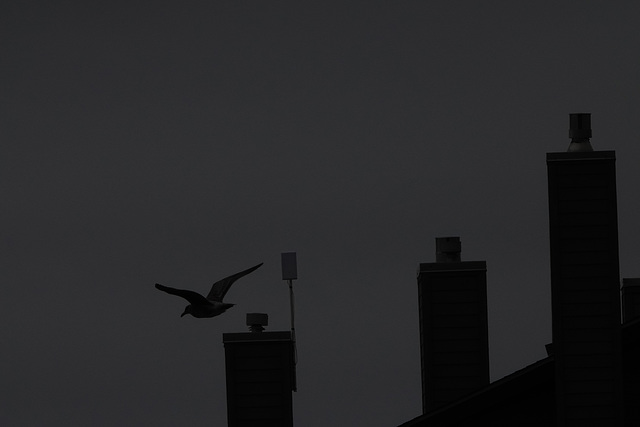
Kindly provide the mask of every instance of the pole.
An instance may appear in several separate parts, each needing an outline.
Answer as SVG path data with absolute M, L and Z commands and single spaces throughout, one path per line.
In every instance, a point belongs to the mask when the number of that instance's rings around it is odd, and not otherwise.
M 297 363 L 297 355 L 296 338 L 295 331 L 294 300 L 294 296 L 292 284 L 292 279 L 289 279 L 288 282 L 290 294 L 290 299 L 291 321 L 291 328 L 292 340 L 294 347 L 295 354 L 295 358 L 294 363 L 298 364 Z

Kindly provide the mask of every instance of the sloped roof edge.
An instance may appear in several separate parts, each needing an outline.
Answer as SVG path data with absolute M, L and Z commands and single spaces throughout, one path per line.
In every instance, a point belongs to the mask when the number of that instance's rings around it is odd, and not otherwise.
M 498 380 L 479 390 L 448 404 L 413 419 L 399 426 L 403 427 L 418 426 L 429 420 L 430 425 L 445 417 L 449 422 L 453 421 L 451 417 L 457 413 L 462 414 L 466 417 L 471 413 L 481 410 L 485 410 L 490 406 L 498 405 L 506 399 L 512 398 L 517 394 L 545 381 L 553 381 L 554 367 L 553 356 L 549 356 Z
M 551 355 L 502 378 L 479 390 L 441 407 L 413 419 L 400 425 L 400 427 L 423 426 L 426 421 L 431 426 L 437 426 L 440 421 L 454 422 L 456 418 L 467 417 L 471 414 L 502 403 L 507 399 L 513 398 L 515 394 L 523 392 L 546 381 L 554 382 L 554 357 Z M 640 317 L 622 324 L 623 353 L 631 342 L 640 339 Z

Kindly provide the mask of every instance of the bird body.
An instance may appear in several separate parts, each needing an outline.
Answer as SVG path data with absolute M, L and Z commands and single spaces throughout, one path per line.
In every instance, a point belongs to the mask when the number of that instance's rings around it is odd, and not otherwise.
M 184 311 L 181 316 L 189 314 L 197 318 L 205 318 L 218 316 L 236 304 L 222 302 L 224 297 L 233 283 L 240 278 L 254 271 L 262 265 L 262 263 L 255 266 L 224 278 L 213 284 L 211 289 L 206 298 L 195 291 L 172 288 L 156 283 L 155 287 L 160 290 L 170 294 L 179 296 L 188 300 L 190 304 L 186 306 Z
M 199 318 L 203 318 L 214 317 L 223 313 L 228 309 L 234 306 L 236 304 L 229 303 L 225 303 L 214 301 L 208 301 L 208 304 L 189 304 L 181 315 L 181 317 L 187 314 L 190 314 L 194 317 Z

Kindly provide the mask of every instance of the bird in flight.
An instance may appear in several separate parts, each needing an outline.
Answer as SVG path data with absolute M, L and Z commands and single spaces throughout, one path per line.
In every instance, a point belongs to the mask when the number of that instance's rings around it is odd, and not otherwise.
M 231 286 L 235 281 L 261 267 L 263 263 L 257 265 L 222 279 L 214 283 L 209 293 L 206 298 L 198 293 L 190 290 L 177 289 L 169 287 L 156 283 L 155 287 L 160 290 L 170 294 L 179 296 L 186 299 L 190 304 L 186 306 L 184 311 L 180 317 L 190 313 L 193 317 L 200 318 L 214 317 L 223 313 L 236 304 L 224 303 L 223 299 Z

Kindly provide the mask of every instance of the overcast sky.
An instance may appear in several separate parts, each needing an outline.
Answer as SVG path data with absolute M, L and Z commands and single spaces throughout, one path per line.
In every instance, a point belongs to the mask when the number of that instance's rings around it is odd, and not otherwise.
M 640 277 L 640 234 L 638 184 L 640 180 L 640 6 L 633 2 L 405 1 L 401 2 L 167 1 L 141 2 L 7 1 L 0 6 L 0 260 L 3 308 L 0 312 L 0 425 L 226 425 L 223 332 L 244 332 L 246 312 L 269 313 L 269 331 L 289 329 L 288 289 L 280 274 L 280 252 L 297 251 L 299 279 L 295 283 L 299 365 L 294 407 L 296 426 L 394 426 L 421 414 L 421 401 L 416 270 L 420 262 L 435 262 L 435 237 L 461 236 L 463 261 L 487 260 L 491 375 L 493 381 L 544 357 L 551 334 L 545 153 L 567 150 L 570 112 L 592 112 L 593 148 L 617 151 L 621 277 Z M 225 298 L 237 306 L 214 319 L 180 318 L 185 301 L 153 289 L 156 282 L 206 293 L 214 281 L 263 261 L 265 266 L 235 284 Z

